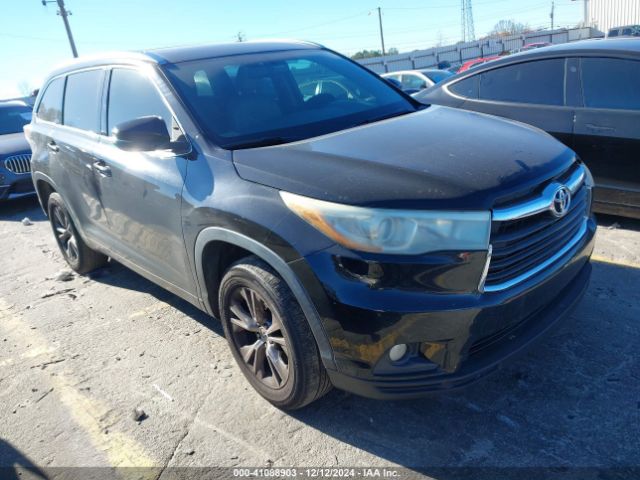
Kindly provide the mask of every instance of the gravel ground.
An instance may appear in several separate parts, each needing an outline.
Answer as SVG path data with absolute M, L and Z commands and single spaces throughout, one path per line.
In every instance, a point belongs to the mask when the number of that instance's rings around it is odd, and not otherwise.
M 3 267 L 0 276 L 0 466 L 78 467 L 121 466 L 157 467 L 147 472 L 151 478 L 169 476 L 173 466 L 402 466 L 435 478 L 449 478 L 438 467 L 629 467 L 639 464 L 640 368 L 637 355 L 640 333 L 640 222 L 611 217 L 600 218 L 592 280 L 588 293 L 570 319 L 512 364 L 461 392 L 412 401 L 382 402 L 360 398 L 335 390 L 309 408 L 290 414 L 277 410 L 253 392 L 234 363 L 217 321 L 116 263 L 90 277 L 74 276 L 65 282 L 55 278 L 65 267 L 45 218 L 33 198 L 0 205 L 0 250 Z M 32 225 L 23 225 L 22 218 L 30 217 Z

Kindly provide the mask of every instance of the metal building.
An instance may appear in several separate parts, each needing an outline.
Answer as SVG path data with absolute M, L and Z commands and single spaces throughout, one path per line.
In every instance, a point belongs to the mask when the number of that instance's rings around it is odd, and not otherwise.
M 640 0 L 588 0 L 588 22 L 594 27 L 605 33 L 607 33 L 610 28 L 614 27 L 630 25 L 640 25 Z

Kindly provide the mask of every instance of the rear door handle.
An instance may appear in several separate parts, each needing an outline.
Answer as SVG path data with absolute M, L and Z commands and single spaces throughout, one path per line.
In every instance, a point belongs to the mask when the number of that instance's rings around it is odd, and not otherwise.
M 586 129 L 596 132 L 608 132 L 613 131 L 616 129 L 614 127 L 604 126 L 589 123 L 585 124 Z
M 100 175 L 104 177 L 111 177 L 112 175 L 111 168 L 103 162 L 101 161 L 95 161 L 92 166 L 94 170 L 95 171 Z
M 47 143 L 47 147 L 51 152 L 55 152 L 54 153 L 59 151 L 59 146 L 53 141 L 51 141 Z

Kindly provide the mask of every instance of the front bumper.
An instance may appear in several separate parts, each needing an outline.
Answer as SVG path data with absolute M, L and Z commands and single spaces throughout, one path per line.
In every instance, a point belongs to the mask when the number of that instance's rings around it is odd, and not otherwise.
M 329 252 L 318 252 L 292 266 L 305 285 L 321 317 L 331 345 L 337 369 L 327 371 L 333 383 L 338 388 L 368 397 L 386 399 L 419 397 L 430 392 L 462 387 L 493 371 L 503 362 L 521 351 L 569 314 L 587 289 L 591 270 L 589 259 L 594 246 L 595 222 L 589 218 L 585 236 L 561 259 L 546 271 L 504 291 L 479 294 L 454 294 L 428 293 L 387 288 L 374 289 L 340 275 Z M 388 354 L 390 347 L 400 343 L 409 344 L 409 354 L 400 362 L 390 362 Z
M 35 190 L 31 175 L 30 173 L 22 174 L 15 174 L 5 169 L 0 168 L 0 174 L 4 178 L 0 182 L 0 201 L 5 200 L 10 200 L 35 195 Z

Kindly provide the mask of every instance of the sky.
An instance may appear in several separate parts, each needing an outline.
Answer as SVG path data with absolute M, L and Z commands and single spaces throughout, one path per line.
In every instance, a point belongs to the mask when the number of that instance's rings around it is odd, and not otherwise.
M 433 47 L 436 43 L 453 44 L 461 39 L 460 0 L 323 0 L 319 2 L 291 0 L 65 0 L 66 7 L 72 14 L 69 18 L 79 55 L 116 50 L 139 50 L 167 46 L 236 41 L 238 32 L 243 32 L 247 40 L 270 38 L 292 38 L 315 41 L 348 55 L 363 49 L 380 49 L 377 8 L 381 6 L 386 48 L 397 47 L 401 52 Z M 24 88 L 37 88 L 54 66 L 69 59 L 71 53 L 62 20 L 57 14 L 57 5 L 53 2 L 44 7 L 40 0 L 0 0 L 0 98 L 17 97 Z M 551 0 L 472 0 L 476 37 L 486 35 L 500 19 L 508 19 L 527 24 L 533 28 L 550 27 Z M 582 1 L 555 0 L 555 26 L 575 26 L 582 18 Z

